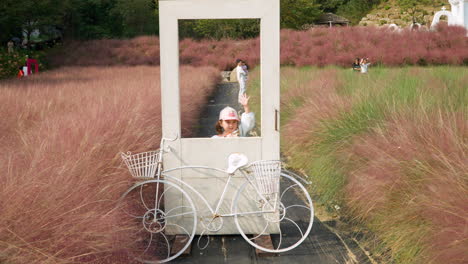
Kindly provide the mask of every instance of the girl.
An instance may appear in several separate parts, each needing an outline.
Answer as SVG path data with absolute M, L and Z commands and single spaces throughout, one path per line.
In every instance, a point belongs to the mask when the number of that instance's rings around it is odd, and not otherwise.
M 244 94 L 241 95 L 239 100 L 244 108 L 244 112 L 241 116 L 240 120 L 236 110 L 230 107 L 226 107 L 221 111 L 219 115 L 219 119 L 215 126 L 216 130 L 218 134 L 213 136 L 212 138 L 235 137 L 246 137 L 253 128 L 255 124 L 255 117 L 254 113 L 249 110 L 248 102 L 250 98 Z

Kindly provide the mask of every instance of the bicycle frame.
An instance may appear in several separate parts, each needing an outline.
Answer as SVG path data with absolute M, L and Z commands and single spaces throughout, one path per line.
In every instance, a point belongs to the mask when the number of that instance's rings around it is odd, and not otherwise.
M 232 217 L 236 215 L 250 214 L 261 213 L 271 213 L 275 212 L 276 208 L 276 203 L 273 210 L 269 211 L 264 211 L 248 212 L 240 214 L 218 214 L 221 206 L 224 201 L 226 193 L 231 182 L 233 175 L 236 173 L 234 172 L 230 174 L 225 171 L 221 169 L 203 166 L 184 166 L 162 171 L 162 166 L 163 156 L 165 149 L 164 141 L 174 141 L 178 139 L 178 134 L 174 139 L 165 138 L 161 138 L 159 154 L 158 161 L 158 166 L 156 178 L 157 180 L 161 180 L 161 175 L 166 179 L 170 179 L 188 188 L 200 198 L 205 204 L 212 214 L 213 216 L 220 217 Z M 166 173 L 178 170 L 182 170 L 184 169 L 200 169 L 213 170 L 219 172 L 228 174 L 228 178 L 221 195 L 217 202 L 215 210 L 212 208 L 204 196 L 194 188 L 182 180 L 171 176 Z M 270 203 L 259 191 L 246 175 L 242 172 L 245 178 L 254 188 L 259 196 L 265 203 Z M 156 189 L 156 198 L 159 194 L 159 185 Z M 155 209 L 157 206 L 156 201 L 155 203 Z M 231 206 L 231 212 L 232 210 L 232 205 Z M 221 178 L 216 176 L 217 178 Z
M 218 168 L 203 166 L 185 166 L 163 170 L 163 157 L 165 153 L 171 152 L 171 150 L 166 148 L 165 141 L 175 141 L 178 137 L 177 135 L 174 139 L 165 138 L 161 138 L 157 168 L 157 172 L 154 178 L 146 182 L 158 182 L 169 181 L 190 191 L 198 197 L 208 209 L 212 219 L 220 217 L 231 217 L 258 214 L 273 213 L 277 212 L 279 204 L 275 202 L 273 202 L 279 198 L 279 193 L 274 194 L 274 199 L 267 199 L 265 195 L 262 194 L 252 180 L 242 169 L 242 167 L 231 173 Z M 211 206 L 207 199 L 202 194 L 189 184 L 183 180 L 168 174 L 178 170 L 205 170 L 225 174 L 229 177 L 221 177 L 217 175 L 211 175 L 225 182 L 222 192 L 216 202 L 215 207 Z M 221 214 L 220 211 L 222 205 L 226 198 L 229 188 L 236 188 L 239 192 L 239 187 L 248 183 L 255 191 L 256 195 L 256 200 L 263 205 L 269 205 L 268 210 L 263 207 L 258 210 L 250 210 L 243 212 L 234 212 L 235 199 L 233 197 L 230 208 L 230 212 Z M 237 171 L 243 174 L 244 181 L 238 185 L 234 185 L 232 180 Z M 288 172 L 290 174 L 308 184 L 308 182 L 294 173 Z M 155 197 L 159 197 L 160 187 L 158 183 L 155 192 Z M 158 203 L 156 198 L 154 205 L 154 209 L 158 208 Z M 281 172 L 281 175 L 286 175 L 285 173 Z M 199 210 L 199 206 L 197 206 L 196 210 Z
M 223 191 L 218 200 L 215 209 L 210 205 L 204 196 L 193 187 L 182 180 L 172 176 L 168 175 L 167 173 L 178 170 L 187 169 L 202 169 L 213 170 L 218 172 L 227 173 L 226 171 L 220 169 L 203 166 L 186 166 L 182 167 L 179 167 L 167 170 L 162 172 L 161 175 L 164 180 L 170 180 L 181 185 L 187 187 L 191 191 L 197 195 L 204 203 L 209 210 L 212 215 L 218 217 L 232 217 L 238 215 L 244 215 L 260 213 L 271 213 L 275 212 L 276 208 L 275 206 L 273 210 L 264 211 L 244 212 L 236 214 L 232 213 L 228 214 L 219 214 L 220 208 L 225 199 L 226 194 L 229 186 L 234 186 L 231 182 L 234 174 L 227 174 L 229 175 L 223 188 Z M 269 202 L 257 189 L 254 184 L 253 186 L 259 196 L 264 202 L 269 203 Z M 231 212 L 232 210 L 233 203 L 231 206 Z M 215 177 L 222 179 L 221 177 Z

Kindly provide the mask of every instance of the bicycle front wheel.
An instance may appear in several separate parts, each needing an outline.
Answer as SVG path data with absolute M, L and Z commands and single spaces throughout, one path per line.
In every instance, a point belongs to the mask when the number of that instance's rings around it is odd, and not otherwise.
M 275 253 L 279 253 L 288 251 L 297 247 L 306 239 L 310 232 L 312 227 L 314 214 L 312 199 L 303 185 L 297 180 L 291 176 L 282 173 L 280 179 L 280 192 L 271 194 L 259 194 L 254 186 L 248 182 L 244 183 L 238 191 L 234 200 L 233 208 L 235 223 L 240 233 L 247 242 L 256 248 L 266 252 Z M 270 235 L 273 243 L 273 248 L 267 248 L 258 242 L 263 235 Z
M 175 183 L 163 180 L 148 180 L 137 184 L 128 189 L 120 199 L 118 209 L 129 217 L 130 224 L 135 225 L 135 242 L 129 250 L 129 254 L 139 261 L 145 263 L 162 263 L 170 261 L 176 258 L 185 251 L 193 239 L 195 234 L 197 219 L 195 207 L 189 195 L 179 186 Z M 180 197 L 180 203 L 176 201 L 165 201 L 164 197 L 169 194 L 173 197 Z M 180 239 L 177 247 L 173 247 L 176 235 L 181 235 L 183 239 Z

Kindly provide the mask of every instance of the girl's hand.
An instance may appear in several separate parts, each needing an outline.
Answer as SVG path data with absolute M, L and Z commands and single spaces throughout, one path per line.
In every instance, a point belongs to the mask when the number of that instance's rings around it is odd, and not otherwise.
M 245 113 L 249 113 L 250 112 L 249 109 L 248 102 L 250 98 L 246 94 L 242 94 L 239 99 L 240 104 L 244 107 L 244 109 Z

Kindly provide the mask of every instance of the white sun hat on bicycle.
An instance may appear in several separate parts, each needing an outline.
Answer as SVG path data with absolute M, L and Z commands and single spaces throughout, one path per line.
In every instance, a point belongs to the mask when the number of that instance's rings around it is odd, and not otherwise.
M 241 153 L 232 153 L 234 154 L 230 154 L 228 158 L 228 168 L 226 171 L 230 174 L 234 173 L 237 169 L 246 165 L 247 165 L 248 161 L 248 160 L 247 156 Z

